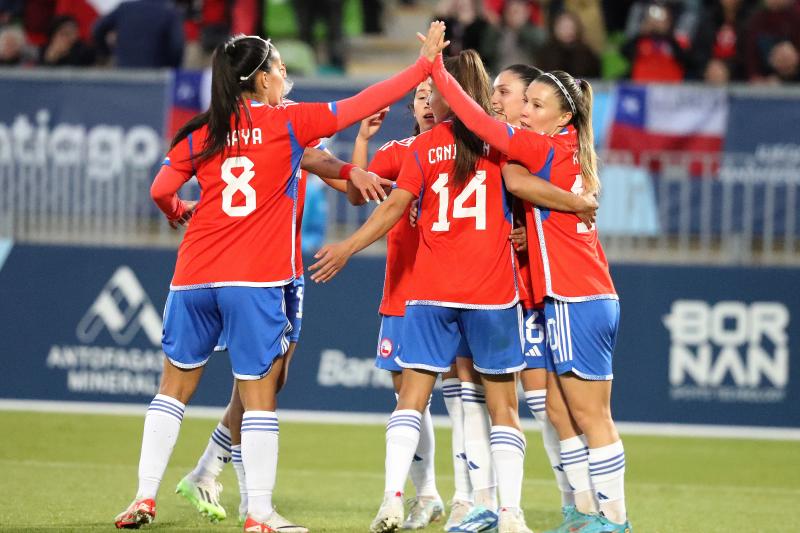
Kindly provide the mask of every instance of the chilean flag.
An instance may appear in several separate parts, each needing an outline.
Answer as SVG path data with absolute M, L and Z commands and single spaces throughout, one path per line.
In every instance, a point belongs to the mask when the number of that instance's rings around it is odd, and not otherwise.
M 699 161 L 702 156 L 717 155 L 721 152 L 728 119 L 728 99 L 725 89 L 668 85 L 620 85 L 617 89 L 615 111 L 608 143 L 610 149 L 633 153 L 637 162 L 652 161 L 654 155 L 657 161 L 660 152 L 679 152 L 688 156 L 699 156 L 694 161 Z

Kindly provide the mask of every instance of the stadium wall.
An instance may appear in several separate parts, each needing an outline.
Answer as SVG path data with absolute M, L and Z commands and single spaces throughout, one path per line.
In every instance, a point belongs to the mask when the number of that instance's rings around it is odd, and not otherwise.
M 800 371 L 790 352 L 798 343 L 800 301 L 795 290 L 796 270 L 776 268 L 674 267 L 642 265 L 619 265 L 612 269 L 621 299 L 622 320 L 615 360 L 614 411 L 619 421 L 655 424 L 693 424 L 718 427 L 739 426 L 800 430 Z M 163 354 L 160 349 L 161 315 L 175 261 L 175 251 L 161 249 L 48 246 L 0 242 L 0 321 L 3 341 L 0 398 L 6 401 L 37 401 L 145 404 L 157 390 Z M 307 283 L 301 342 L 291 368 L 290 383 L 281 396 L 281 408 L 337 415 L 344 413 L 387 413 L 394 405 L 389 375 L 373 368 L 378 327 L 377 304 L 380 298 L 384 267 L 383 258 L 354 258 L 336 280 L 323 286 Z M 194 405 L 222 407 L 228 401 L 232 377 L 225 354 L 213 355 L 193 401 Z M 437 394 L 433 403 L 434 413 L 444 413 L 441 397 Z

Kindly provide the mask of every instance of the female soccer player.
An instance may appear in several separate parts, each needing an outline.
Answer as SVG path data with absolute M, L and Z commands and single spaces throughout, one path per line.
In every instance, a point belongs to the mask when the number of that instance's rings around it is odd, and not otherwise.
M 403 385 L 395 412 L 391 416 L 387 426 L 385 498 L 370 528 L 374 532 L 395 531 L 402 519 L 402 490 L 419 439 L 421 414 L 425 409 L 438 373 L 449 371 L 462 344 L 472 353 L 475 368 L 482 374 L 492 420 L 492 458 L 497 472 L 500 504 L 499 522 L 500 532 L 528 532 L 520 507 L 520 498 L 525 441 L 518 421 L 514 373 L 525 366 L 520 343 L 514 259 L 508 237 L 511 230 L 510 211 L 505 200 L 498 153 L 484 151 L 484 144 L 456 120 L 444 122 L 413 140 L 394 190 L 358 232 L 342 243 L 326 246 L 316 255 L 320 260 L 311 267 L 313 280 L 326 282 L 341 269 L 350 256 L 384 235 L 398 221 L 415 198 L 420 198 L 418 225 L 420 240 L 406 306 L 403 348 L 397 360 L 403 371 Z M 476 52 L 468 51 L 449 61 L 449 66 L 488 110 L 490 95 L 488 77 Z M 431 106 L 436 109 L 436 91 Z
M 242 523 L 246 519 L 247 507 L 247 496 L 246 479 L 241 458 L 241 425 L 244 409 L 234 380 L 230 401 L 221 420 L 210 436 L 207 446 L 194 469 L 179 482 L 176 491 L 190 502 L 199 512 L 213 521 L 224 520 L 228 514 L 218 500 L 222 487 L 216 480 L 226 463 L 231 462 L 237 475 L 240 495 L 239 518 Z M 332 156 L 320 142 L 314 142 L 304 151 L 297 177 L 296 251 L 297 267 L 296 278 L 284 293 L 286 313 L 292 327 L 289 337 L 289 347 L 284 355 L 283 371 L 278 383 L 278 391 L 285 384 L 291 359 L 295 351 L 301 330 L 304 287 L 302 258 L 301 230 L 308 172 L 319 175 L 325 183 L 341 192 L 347 192 L 348 186 L 359 199 L 370 198 L 379 200 L 385 197 L 381 184 L 392 184 L 385 179 L 373 184 L 375 178 L 360 168 L 354 167 L 350 170 L 350 181 L 344 181 L 339 178 L 346 163 Z M 280 71 L 284 79 L 284 94 L 288 93 L 292 85 L 286 77 L 285 65 L 281 61 L 279 52 L 273 48 L 271 60 L 280 66 Z M 224 350 L 227 344 L 224 338 L 219 340 L 217 350 Z M 295 103 L 284 98 L 283 103 L 287 105 Z
M 395 360 L 402 351 L 404 342 L 402 337 L 405 303 L 418 243 L 418 230 L 410 225 L 409 216 L 405 216 L 388 232 L 386 266 L 382 300 L 380 306 L 381 323 L 377 346 L 376 367 L 391 372 L 395 391 L 399 395 L 402 382 L 402 369 Z M 423 529 L 433 521 L 438 521 L 444 513 L 444 507 L 436 485 L 434 465 L 435 449 L 435 439 L 430 411 L 427 406 L 422 415 L 420 438 L 409 473 L 417 493 L 411 501 L 408 516 L 402 525 L 403 529 Z M 415 136 L 388 142 L 378 149 L 367 167 L 368 141 L 378 131 L 388 109 L 366 119 L 362 123 L 354 146 L 352 163 L 394 182 L 400 174 L 400 167 Z M 414 135 L 430 130 L 434 125 L 434 117 L 429 104 L 431 89 L 430 80 L 425 80 L 417 86 L 413 97 Z M 362 196 L 350 185 L 348 195 L 351 202 L 357 205 L 365 203 Z
M 273 45 L 255 36 L 231 40 L 215 49 L 212 70 L 212 96 L 210 109 L 194 118 L 179 131 L 152 188 L 152 196 L 170 221 L 186 220 L 187 208 L 176 193 L 191 176 L 196 174 L 204 192 L 181 245 L 165 311 L 163 346 L 166 356 L 160 389 L 146 414 L 139 470 L 139 486 L 135 500 L 116 519 L 117 528 L 135 527 L 151 522 L 155 515 L 155 496 L 177 436 L 185 407 L 196 387 L 204 365 L 221 335 L 225 338 L 245 412 L 242 424 L 242 456 L 248 491 L 248 514 L 244 527 L 246 531 L 306 531 L 275 514 L 271 501 L 277 465 L 278 429 L 276 394 L 291 326 L 283 307 L 285 286 L 294 281 L 296 270 L 295 244 L 296 174 L 304 148 L 318 138 L 329 136 L 398 99 L 429 75 L 432 59 L 443 47 L 444 23 L 433 22 L 419 59 L 412 67 L 345 100 L 323 104 L 280 105 L 284 79 L 277 63 L 271 60 Z
M 574 519 L 575 510 L 573 492 L 561 466 L 560 451 L 560 440 L 557 432 L 549 420 L 545 409 L 547 393 L 547 372 L 554 370 L 547 364 L 546 349 L 546 332 L 544 314 L 544 294 L 535 295 L 531 282 L 531 264 L 538 266 L 541 262 L 539 258 L 538 238 L 532 230 L 530 249 L 518 250 L 521 287 L 527 289 L 521 299 L 524 317 L 523 333 L 526 368 L 520 373 L 526 403 L 533 416 L 540 422 L 544 447 L 561 495 L 562 511 L 566 522 Z M 542 73 L 538 68 L 517 64 L 505 68 L 495 79 L 492 106 L 495 117 L 515 127 L 521 127 L 520 121 L 527 101 L 526 92 L 529 85 Z M 569 212 L 574 211 L 581 216 L 590 215 L 596 204 L 593 195 L 581 197 L 566 195 L 565 201 L 579 204 L 583 201 L 587 210 L 580 211 L 580 205 L 551 206 L 558 210 Z M 525 201 L 523 205 L 523 225 L 534 231 L 533 206 Z M 508 177 L 510 172 L 517 172 L 516 180 L 525 180 L 526 170 L 521 174 L 518 165 L 508 165 L 504 170 L 504 176 Z M 513 189 L 516 182 L 512 181 L 507 184 Z M 541 268 L 536 268 L 537 274 L 541 277 Z M 529 258 L 528 253 L 534 256 Z
M 561 463 L 573 488 L 580 520 L 568 526 L 573 532 L 623 532 L 631 530 L 624 503 L 624 449 L 611 416 L 610 401 L 612 372 L 611 360 L 619 322 L 619 303 L 597 232 L 572 214 L 537 208 L 534 212 L 544 277 L 545 305 L 549 349 L 557 376 L 548 386 L 548 414 L 560 437 Z M 512 159 L 521 163 L 533 174 L 543 176 L 562 189 L 574 192 L 599 192 L 599 186 L 591 122 L 592 96 L 590 85 L 559 71 L 542 74 L 527 90 L 528 101 L 521 122 L 529 130 L 516 130 L 490 116 L 462 90 L 438 57 L 433 79 L 455 112 L 476 134 Z M 565 418 L 549 407 L 563 400 L 569 410 Z M 599 500 L 600 513 L 594 514 L 594 495 Z

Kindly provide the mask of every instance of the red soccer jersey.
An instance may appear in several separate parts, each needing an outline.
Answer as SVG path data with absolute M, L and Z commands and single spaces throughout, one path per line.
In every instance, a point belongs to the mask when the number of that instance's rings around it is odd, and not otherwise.
M 296 258 L 296 278 L 303 276 L 302 245 L 302 224 L 306 194 L 307 182 L 309 173 L 301 168 L 298 172 L 297 203 L 296 226 L 295 256 Z M 308 148 L 316 148 L 322 150 L 326 149 L 320 140 L 316 140 L 308 145 Z
M 169 151 L 165 163 L 188 179 L 195 174 L 202 190 L 200 201 L 179 249 L 175 272 L 171 285 L 173 289 L 183 289 L 222 286 L 279 286 L 292 282 L 298 270 L 296 252 L 296 225 L 298 182 L 297 175 L 304 148 L 317 139 L 332 135 L 336 130 L 337 120 L 328 104 L 299 104 L 272 106 L 248 102 L 242 109 L 239 130 L 229 134 L 228 149 L 202 161 L 191 160 L 191 154 L 199 152 L 205 143 L 207 127 L 203 126 L 185 138 Z M 248 113 L 251 117 L 249 128 L 246 118 Z
M 534 309 L 534 298 L 531 281 L 531 272 L 529 264 L 528 252 L 519 253 L 519 251 L 516 256 L 518 267 L 518 286 L 520 303 L 524 309 Z
M 407 299 L 419 238 L 419 234 L 416 228 L 412 227 L 409 222 L 409 208 L 389 232 L 387 236 L 387 249 L 386 268 L 383 291 L 383 295 L 379 311 L 382 315 L 397 316 L 403 316 L 405 312 L 405 303 Z M 390 141 L 379 148 L 369 165 L 368 170 L 386 179 L 394 180 L 398 178 L 403 161 L 415 137 L 400 140 Z
M 416 137 L 403 163 L 397 186 L 420 198 L 420 211 L 417 223 L 419 242 L 407 305 L 437 305 L 449 307 L 498 309 L 512 307 L 518 300 L 514 251 L 509 239 L 512 217 L 500 171 L 501 155 L 497 152 L 486 148 L 484 157 L 479 158 L 475 172 L 461 186 L 453 183 L 456 150 L 451 123 L 445 122 Z
M 553 298 L 565 301 L 582 301 L 605 298 L 616 299 L 617 295 L 610 274 L 608 264 L 595 227 L 590 230 L 574 214 L 535 208 L 532 214 L 534 225 L 529 226 L 529 240 L 532 228 L 536 228 L 538 239 L 545 294 Z M 578 194 L 583 191 L 582 180 L 578 158 L 578 145 L 576 131 L 570 127 L 551 137 L 529 131 L 509 129 L 510 139 L 509 158 L 520 161 L 529 171 L 561 188 Z M 536 249 L 529 243 L 529 250 Z

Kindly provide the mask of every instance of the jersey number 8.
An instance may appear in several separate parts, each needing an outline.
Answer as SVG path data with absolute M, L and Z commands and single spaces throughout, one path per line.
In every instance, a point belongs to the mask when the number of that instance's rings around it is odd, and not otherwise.
M 460 194 L 454 199 L 453 210 L 453 218 L 475 218 L 475 230 L 486 230 L 486 170 L 481 170 L 476 172 Z M 449 231 L 451 222 L 447 219 L 449 203 L 449 191 L 447 184 L 449 177 L 447 173 L 440 173 L 438 179 L 432 184 L 431 189 L 439 196 L 438 220 L 433 223 L 431 230 L 435 232 Z M 474 194 L 475 196 L 475 207 L 464 207 L 464 202 Z
M 256 190 L 248 183 L 256 176 L 253 170 L 254 164 L 248 157 L 243 156 L 226 158 L 221 167 L 221 178 L 227 185 L 222 192 L 222 210 L 228 215 L 232 217 L 243 217 L 248 215 L 256 209 Z M 244 195 L 245 201 L 244 205 L 233 206 L 233 199 L 236 192 L 240 192 Z M 242 169 L 241 173 L 237 176 L 233 172 L 234 169 Z

